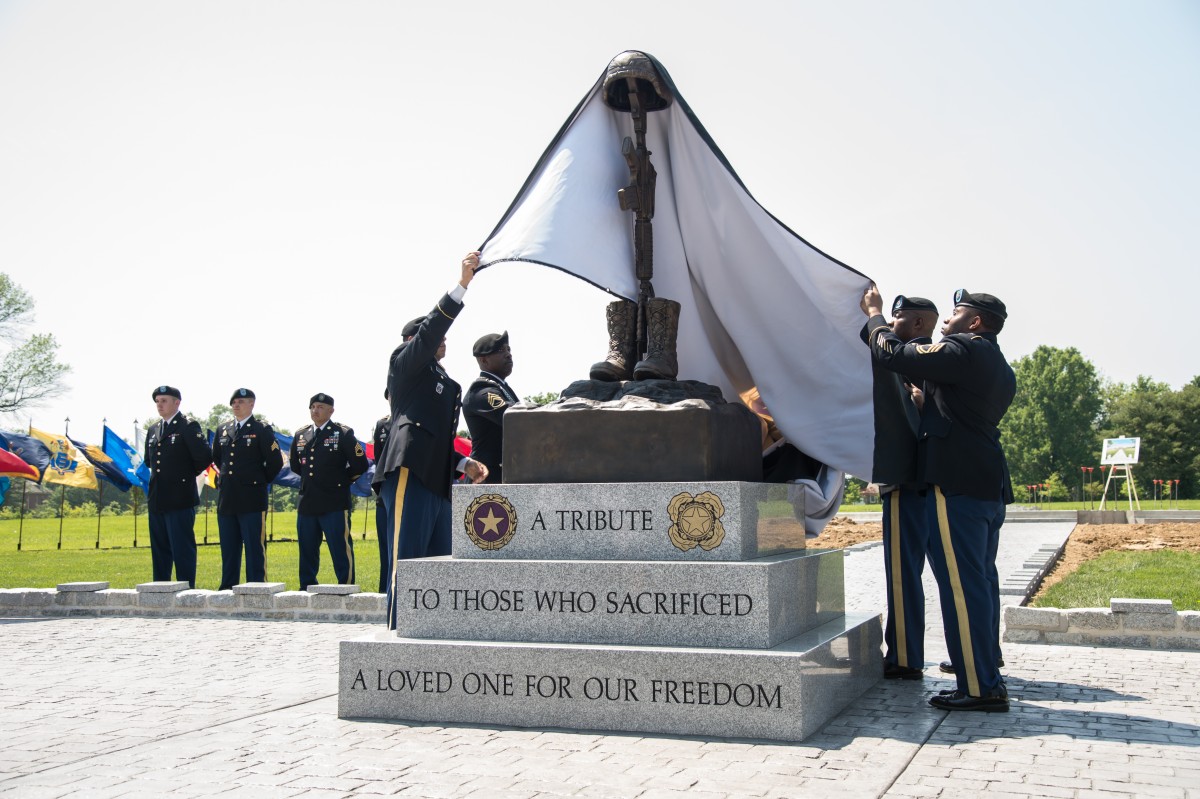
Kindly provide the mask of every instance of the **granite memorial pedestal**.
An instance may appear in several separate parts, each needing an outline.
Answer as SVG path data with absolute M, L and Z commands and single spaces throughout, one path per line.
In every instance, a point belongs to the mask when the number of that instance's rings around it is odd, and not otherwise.
M 758 482 L 713 481 L 669 483 L 540 484 L 455 486 L 453 494 L 453 553 L 451 557 L 400 561 L 395 568 L 398 629 L 341 643 L 339 717 L 469 723 L 794 740 L 810 735 L 880 678 L 879 616 L 845 614 L 841 553 L 806 549 L 801 509 L 767 501 L 768 486 Z

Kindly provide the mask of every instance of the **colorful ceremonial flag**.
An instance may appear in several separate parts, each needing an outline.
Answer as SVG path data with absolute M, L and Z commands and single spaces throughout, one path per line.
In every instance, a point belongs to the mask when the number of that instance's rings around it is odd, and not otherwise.
M 4 448 L 15 455 L 27 464 L 32 465 L 39 476 L 31 479 L 39 479 L 48 467 L 52 456 L 51 451 L 39 440 L 27 435 L 16 433 L 4 433 L 0 438 L 4 443 Z
M 272 483 L 292 488 L 299 488 L 301 484 L 300 476 L 294 473 L 290 468 L 290 449 L 294 438 L 276 431 L 275 436 L 283 456 L 283 467 Z
M 94 467 L 78 453 L 66 436 L 59 436 L 30 427 L 30 435 L 42 442 L 51 453 L 50 461 L 43 474 L 43 482 L 58 483 L 67 486 L 96 489 L 98 485 Z
M 101 447 L 83 442 L 72 438 L 67 438 L 95 469 L 95 476 L 108 482 L 125 493 L 131 488 L 132 484 L 119 466 L 115 464 L 112 458 L 107 455 Z
M 371 462 L 367 471 L 351 484 L 351 494 L 360 497 L 368 497 L 373 496 L 372 483 L 375 472 L 375 464 Z
M 11 479 L 6 476 L 0 476 L 0 505 L 3 505 L 6 499 L 7 493 L 11 485 Z
M 10 451 L 10 443 L 0 434 L 0 476 L 11 477 L 20 477 L 36 481 L 40 479 L 41 473 L 38 469 Z
M 150 475 L 149 468 L 145 465 L 140 451 L 122 439 L 105 424 L 103 430 L 103 450 L 130 483 L 138 486 L 144 490 L 148 487 Z

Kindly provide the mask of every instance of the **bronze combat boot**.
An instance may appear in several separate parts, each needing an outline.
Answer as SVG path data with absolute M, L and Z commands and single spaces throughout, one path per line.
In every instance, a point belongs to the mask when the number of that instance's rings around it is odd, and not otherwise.
M 645 359 L 637 363 L 634 369 L 634 380 L 658 379 L 667 380 L 676 380 L 678 372 L 678 364 L 676 348 L 681 305 L 676 301 L 655 297 L 648 300 L 646 305 L 647 351 Z
M 631 367 L 636 358 L 636 347 L 638 304 L 632 301 L 621 299 L 610 303 L 606 308 L 606 318 L 610 338 L 608 355 L 605 360 L 594 364 L 590 370 L 590 379 L 594 380 L 614 382 L 631 379 Z

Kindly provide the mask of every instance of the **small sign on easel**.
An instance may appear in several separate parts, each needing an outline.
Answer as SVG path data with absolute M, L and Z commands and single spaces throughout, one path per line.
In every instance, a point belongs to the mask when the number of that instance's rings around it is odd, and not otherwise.
M 1135 508 L 1141 510 L 1131 469 L 1138 461 L 1140 453 L 1140 437 L 1125 437 L 1104 440 L 1102 448 L 1101 461 L 1102 466 L 1110 466 L 1099 509 L 1104 510 L 1109 486 L 1115 478 L 1122 478 L 1126 480 L 1130 511 Z M 1114 488 L 1114 500 L 1116 495 Z

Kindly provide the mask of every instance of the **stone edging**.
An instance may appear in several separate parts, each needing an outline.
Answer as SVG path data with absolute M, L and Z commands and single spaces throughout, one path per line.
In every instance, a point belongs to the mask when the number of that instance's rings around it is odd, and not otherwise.
M 1170 600 L 1113 598 L 1109 608 L 1062 609 L 1009 606 L 1004 609 L 1005 641 L 1016 643 L 1060 644 L 1183 650 L 1200 650 L 1200 611 L 1176 612 Z
M 53 589 L 0 589 L 0 616 L 72 617 L 127 616 L 231 618 L 235 619 L 319 621 L 350 623 L 383 623 L 386 615 L 385 594 L 360 592 L 359 586 L 335 585 L 312 586 L 308 591 L 286 591 L 284 583 L 245 583 L 223 591 L 189 589 L 186 582 L 156 582 L 140 584 L 134 589 L 110 589 L 108 582 L 63 583 Z

